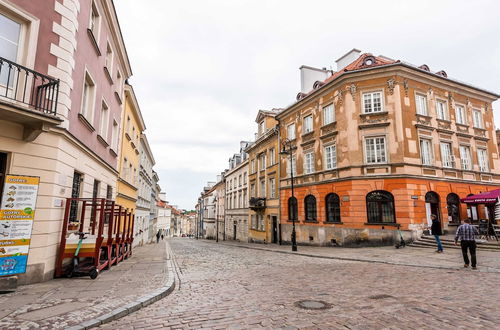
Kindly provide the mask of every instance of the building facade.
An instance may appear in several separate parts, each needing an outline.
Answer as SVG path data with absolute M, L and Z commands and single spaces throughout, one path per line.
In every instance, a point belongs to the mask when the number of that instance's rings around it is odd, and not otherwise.
M 138 184 L 138 193 L 136 206 L 135 223 L 135 236 L 134 245 L 141 245 L 150 242 L 152 238 L 149 236 L 150 218 L 150 210 L 151 198 L 154 187 L 153 184 L 153 166 L 156 164 L 146 136 L 145 134 L 141 134 L 139 151 L 140 151 L 139 173 Z
M 275 117 L 282 109 L 274 109 L 270 111 L 260 110 L 257 115 L 256 122 L 258 126 L 258 130 L 255 142 L 250 145 L 246 150 L 248 154 L 249 170 L 249 220 L 249 242 L 275 243 L 279 243 L 279 189 L 278 185 L 279 177 L 279 154 L 278 123 Z
M 452 231 L 465 217 L 481 217 L 459 202 L 462 197 L 499 188 L 500 178 L 497 139 L 494 128 L 492 103 L 499 95 L 448 78 L 445 71 L 431 72 L 426 65 L 418 67 L 384 57 L 361 53 L 354 49 L 337 61 L 337 72 L 324 72 L 324 76 L 303 90 L 297 97 L 297 102 L 284 110 L 276 117 L 280 123 L 280 139 L 292 140 L 293 160 L 283 157 L 280 161 L 280 184 L 282 239 L 290 242 L 291 219 L 297 220 L 297 242 L 304 244 L 338 245 L 391 244 L 396 237 L 395 229 L 401 228 L 406 238 L 415 237 L 429 224 L 431 214 L 436 214 L 442 221 L 445 230 Z M 295 190 L 291 196 L 290 163 L 293 167 Z
M 225 173 L 225 188 L 226 192 L 225 209 L 225 233 L 224 238 L 230 240 L 235 240 L 244 242 L 248 242 L 248 202 L 249 198 L 248 187 L 248 156 L 244 149 L 249 146 L 250 142 L 242 141 L 240 144 L 240 149 L 239 153 L 232 156 L 229 160 L 229 168 Z
M 120 121 L 122 110 L 124 81 L 132 74 L 112 0 L 82 2 L 72 0 L 44 2 L 16 0 L 0 1 L 0 39 L 8 42 L 0 48 L 1 65 L 0 84 L 0 152 L 0 167 L 2 173 L 39 176 L 41 181 L 39 190 L 26 274 L 19 275 L 19 284 L 32 283 L 47 280 L 53 277 L 64 212 L 64 200 L 69 197 L 102 197 L 115 198 L 118 175 L 118 164 Z M 77 218 L 75 211 L 71 216 Z
M 121 127 L 124 127 L 121 131 L 119 159 L 119 174 L 117 188 L 116 203 L 124 207 L 136 217 L 136 207 L 138 200 L 140 161 L 140 151 L 141 137 L 146 127 L 132 86 L 126 83 L 124 90 L 124 109 L 122 114 Z M 134 238 L 140 231 L 139 227 L 139 222 L 134 219 Z

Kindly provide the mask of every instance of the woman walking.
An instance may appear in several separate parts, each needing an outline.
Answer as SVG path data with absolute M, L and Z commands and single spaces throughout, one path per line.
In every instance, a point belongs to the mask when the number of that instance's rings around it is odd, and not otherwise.
M 431 233 L 434 237 L 436 241 L 437 245 L 437 253 L 442 253 L 443 251 L 443 247 L 441 242 L 440 237 L 442 234 L 441 222 L 439 220 L 436 215 L 432 214 L 431 217 L 432 222 L 431 229 Z

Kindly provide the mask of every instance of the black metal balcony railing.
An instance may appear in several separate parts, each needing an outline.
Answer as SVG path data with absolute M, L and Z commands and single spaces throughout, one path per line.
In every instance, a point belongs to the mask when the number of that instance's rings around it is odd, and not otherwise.
M 34 110 L 42 112 L 46 114 L 56 115 L 59 89 L 59 80 L 47 76 L 8 60 L 4 58 L 0 57 L 0 99 L 5 98 L 30 106 Z
M 251 197 L 249 201 L 249 208 L 255 211 L 258 210 L 262 210 L 266 208 L 266 198 L 252 197 Z

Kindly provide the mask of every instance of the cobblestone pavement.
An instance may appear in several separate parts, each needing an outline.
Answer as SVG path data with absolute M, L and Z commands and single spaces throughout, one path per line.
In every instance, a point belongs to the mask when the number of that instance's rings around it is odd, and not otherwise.
M 179 238 L 169 241 L 176 260 L 180 284 L 171 295 L 145 308 L 102 327 L 106 329 L 209 328 L 254 329 L 258 328 L 319 329 L 483 329 L 500 329 L 500 314 L 498 308 L 500 293 L 500 277 L 498 273 L 473 271 L 469 269 L 454 269 L 407 266 L 317 258 L 259 250 L 238 248 L 232 246 L 190 239 Z M 298 308 L 295 303 L 302 300 L 326 301 L 331 309 L 309 310 Z M 414 253 L 408 247 L 404 253 Z M 433 255 L 432 249 L 427 254 Z
M 24 286 L 20 286 L 16 292 L 0 295 L 0 329 L 62 329 L 105 314 L 118 307 L 125 305 L 162 286 L 167 281 L 166 261 L 167 255 L 165 241 L 158 244 L 152 244 L 134 248 L 132 257 L 101 273 L 96 280 L 92 280 L 88 277 L 55 279 L 47 282 Z

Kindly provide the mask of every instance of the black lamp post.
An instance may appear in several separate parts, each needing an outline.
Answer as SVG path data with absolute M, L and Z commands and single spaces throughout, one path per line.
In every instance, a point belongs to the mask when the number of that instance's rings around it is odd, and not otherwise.
M 290 165 L 291 185 L 291 189 L 292 201 L 294 201 L 293 209 L 292 224 L 291 242 L 292 244 L 292 251 L 297 251 L 296 233 L 295 226 L 295 222 L 296 212 L 297 203 L 295 203 L 294 191 L 293 168 L 293 158 L 292 145 L 290 139 L 284 139 L 282 142 L 282 150 L 279 155 L 290 155 Z M 288 213 L 290 219 L 290 209 Z
M 214 202 L 214 212 L 216 223 L 216 242 L 220 241 L 219 240 L 219 227 L 218 210 L 217 201 L 218 201 L 217 197 L 214 197 L 213 204 Z

